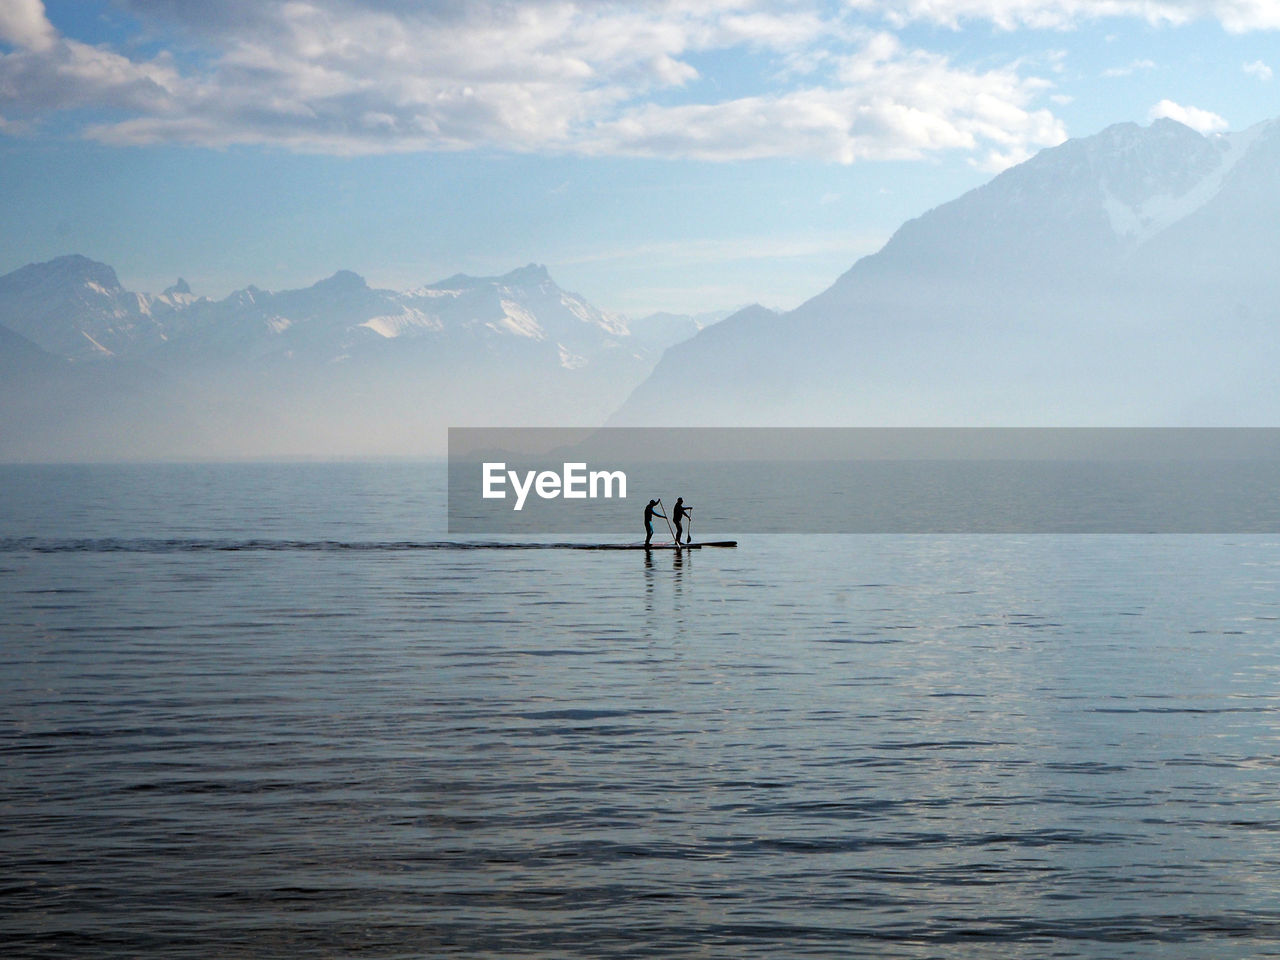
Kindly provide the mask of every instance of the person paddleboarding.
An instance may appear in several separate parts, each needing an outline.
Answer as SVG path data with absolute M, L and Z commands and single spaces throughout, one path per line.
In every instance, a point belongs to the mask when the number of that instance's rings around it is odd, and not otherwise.
M 655 499 L 651 499 L 646 506 L 644 513 L 644 520 L 646 532 L 645 547 L 649 547 L 653 532 L 652 518 L 656 515 L 666 519 L 666 515 L 656 510 L 659 500 Z
M 686 516 L 689 516 L 691 521 L 691 508 L 684 506 L 682 496 L 676 500 L 671 518 L 675 527 L 675 541 L 677 545 L 681 542 L 681 536 L 683 532 L 683 527 L 682 522 Z

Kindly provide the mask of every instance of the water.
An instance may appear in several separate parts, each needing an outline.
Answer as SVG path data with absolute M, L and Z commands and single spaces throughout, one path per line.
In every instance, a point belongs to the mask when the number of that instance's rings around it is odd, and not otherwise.
M 442 470 L 413 464 L 2 468 L 0 584 L 4 665 L 0 678 L 0 937 L 6 957 L 1162 957 L 1280 957 L 1280 821 L 1277 817 L 1280 540 L 1263 536 L 749 537 L 737 551 L 664 554 L 414 548 L 443 540 Z

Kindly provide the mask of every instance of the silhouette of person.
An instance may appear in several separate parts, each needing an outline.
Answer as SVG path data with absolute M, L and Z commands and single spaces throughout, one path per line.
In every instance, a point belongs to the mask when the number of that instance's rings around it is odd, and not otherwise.
M 645 547 L 649 547 L 653 532 L 652 518 L 655 514 L 666 519 L 666 515 L 656 510 L 655 508 L 659 501 L 656 499 L 651 499 L 646 506 L 644 513 L 644 519 L 646 532 Z
M 691 508 L 684 506 L 682 497 L 676 500 L 671 518 L 675 527 L 675 540 L 678 545 L 681 541 L 681 537 L 683 530 L 682 522 L 685 516 L 690 514 Z

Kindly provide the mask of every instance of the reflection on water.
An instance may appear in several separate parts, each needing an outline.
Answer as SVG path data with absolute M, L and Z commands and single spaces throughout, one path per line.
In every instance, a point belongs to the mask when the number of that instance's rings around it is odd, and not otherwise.
M 91 475 L 59 496 L 80 499 L 78 528 L 38 512 L 0 517 L 0 538 L 238 539 L 384 544 L 367 549 L 41 551 L 12 541 L 0 555 L 6 667 L 0 677 L 1 932 L 8 956 L 847 957 L 1260 957 L 1280 949 L 1275 811 L 1280 543 L 1260 537 L 755 537 L 735 551 L 588 552 L 395 549 L 396 542 L 440 539 L 404 507 L 410 467 L 335 468 L 331 483 L 364 492 L 351 502 L 325 485 L 323 467 L 282 468 L 250 496 L 234 472 L 131 474 L 142 489 L 107 507 L 92 492 L 116 481 Z M 192 476 L 200 477 L 200 498 L 178 496 Z M 276 511 L 302 488 L 315 497 Z

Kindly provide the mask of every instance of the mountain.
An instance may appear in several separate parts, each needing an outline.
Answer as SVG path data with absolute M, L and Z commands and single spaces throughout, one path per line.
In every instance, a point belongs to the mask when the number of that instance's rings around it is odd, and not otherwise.
M 150 299 L 122 289 L 113 268 L 76 254 L 40 264 L 31 264 L 0 278 L 0 324 L 53 354 L 77 359 L 114 356 L 117 351 L 158 336 L 159 326 L 152 314 Z
M 651 368 L 659 351 L 631 336 L 624 318 L 606 313 L 557 285 L 543 266 L 531 265 L 497 277 L 457 276 L 404 292 L 374 289 L 355 273 L 343 270 L 304 289 L 272 292 L 251 286 L 218 300 L 195 296 L 182 279 L 157 296 L 124 290 L 112 268 L 77 255 L 21 268 L 0 278 L 0 372 L 6 375 L 6 394 L 25 399 L 0 411 L 0 456 L 78 458 L 137 456 L 340 455 L 440 452 L 448 425 L 592 425 L 617 406 Z
M 62 366 L 61 359 L 42 349 L 30 340 L 0 325 L 0 370 L 7 378 L 31 374 L 46 376 L 51 374 Z
M 109 266 L 76 255 L 31 265 L 0 277 L 0 458 L 54 458 L 440 453 L 448 425 L 594 425 L 606 420 L 614 425 L 1270 425 L 1280 419 L 1280 274 L 1272 263 L 1280 242 L 1280 120 L 1241 132 L 1206 136 L 1167 119 L 1144 126 L 1121 124 L 1048 150 L 901 227 L 879 252 L 858 261 L 829 288 L 787 314 L 752 305 L 714 324 L 699 316 L 656 315 L 631 323 L 563 289 L 537 264 L 492 277 L 456 276 L 405 291 L 380 290 L 346 270 L 304 288 L 274 292 L 250 286 L 218 300 L 195 295 L 181 279 L 157 295 L 127 291 Z
M 659 354 L 669 347 L 693 337 L 701 330 L 724 319 L 735 311 L 710 311 L 694 314 L 677 314 L 666 312 L 653 313 L 630 322 L 629 327 L 636 341 L 645 345 Z
M 668 351 L 648 378 L 609 421 L 613 424 L 934 425 L 1173 425 L 1270 424 L 1280 417 L 1280 274 L 1271 263 L 1280 238 L 1280 120 L 1239 133 L 1205 136 L 1169 119 L 1149 125 L 1121 124 L 1042 152 L 984 185 L 903 225 L 880 251 L 859 261 L 823 293 L 775 319 L 753 312 L 731 317 Z

